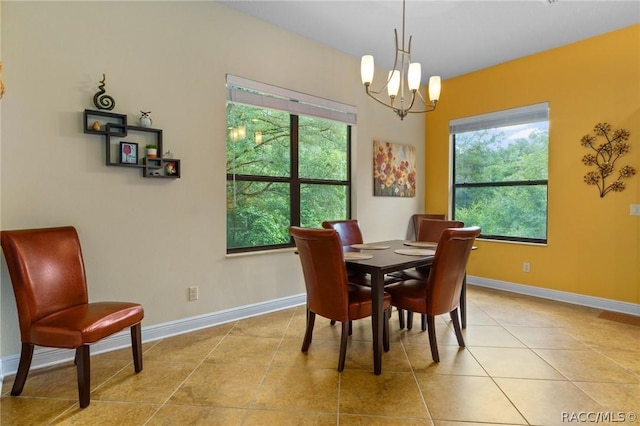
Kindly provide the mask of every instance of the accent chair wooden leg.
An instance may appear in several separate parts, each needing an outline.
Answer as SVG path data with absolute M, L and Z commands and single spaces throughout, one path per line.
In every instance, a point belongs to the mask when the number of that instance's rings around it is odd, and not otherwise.
M 11 396 L 17 396 L 21 394 L 23 390 L 28 374 L 30 367 L 34 350 L 34 345 L 29 343 L 22 343 L 22 347 L 21 352 L 18 369 L 11 392 Z
M 78 388 L 80 408 L 86 408 L 90 403 L 90 349 L 89 345 L 82 345 L 76 349 L 77 374 Z
M 330 320 L 330 325 L 333 326 L 337 323 L 336 322 L 335 320 Z
M 303 343 L 301 350 L 303 352 L 307 352 L 309 347 L 312 340 L 313 328 L 315 323 L 315 319 L 316 313 L 309 310 L 307 310 L 307 324 L 304 338 Z
M 466 328 L 467 320 L 466 297 L 466 289 L 467 285 L 466 280 L 467 276 L 465 271 L 465 274 L 463 280 L 460 299 L 460 312 L 461 324 L 461 328 Z
M 437 346 L 435 325 L 434 316 L 427 315 L 427 325 L 430 345 L 432 356 L 434 362 L 439 362 L 439 355 Z
M 400 329 L 404 329 L 405 327 L 404 310 L 399 308 L 397 310 L 398 314 L 399 326 Z
M 341 323 L 342 324 L 341 339 L 339 359 L 338 366 L 338 371 L 341 372 L 344 370 L 346 357 L 346 353 L 348 338 L 349 325 L 351 321 L 346 321 Z
M 458 314 L 458 310 L 457 308 L 450 312 L 450 316 L 452 320 L 453 325 L 457 340 L 460 347 L 465 347 L 465 344 L 461 330 Z
M 426 314 L 421 314 L 421 329 L 422 331 L 426 331 L 427 327 L 427 321 Z
M 133 355 L 134 367 L 136 373 L 142 372 L 143 366 L 142 348 L 141 341 L 142 343 L 141 334 L 141 322 L 131 327 L 132 351 Z
M 413 312 L 411 311 L 407 311 L 407 330 L 411 330 L 412 329 L 413 321 Z

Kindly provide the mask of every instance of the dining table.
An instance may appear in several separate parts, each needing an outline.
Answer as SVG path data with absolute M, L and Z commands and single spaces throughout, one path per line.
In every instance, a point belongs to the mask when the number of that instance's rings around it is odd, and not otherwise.
M 433 263 L 437 243 L 401 240 L 389 240 L 378 242 L 352 245 L 344 247 L 345 262 L 347 270 L 351 272 L 370 275 L 372 298 L 373 357 L 374 361 L 374 374 L 379 375 L 382 371 L 383 329 L 384 321 L 383 302 L 385 275 L 400 272 L 408 269 L 429 266 Z M 461 327 L 466 328 L 466 276 L 462 288 L 460 300 Z

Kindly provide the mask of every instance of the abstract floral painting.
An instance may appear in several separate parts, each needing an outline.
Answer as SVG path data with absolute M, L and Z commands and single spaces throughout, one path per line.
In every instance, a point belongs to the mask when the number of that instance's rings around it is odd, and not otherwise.
M 374 141 L 373 152 L 373 176 L 374 196 L 414 197 L 416 189 L 416 150 L 414 146 L 386 142 Z

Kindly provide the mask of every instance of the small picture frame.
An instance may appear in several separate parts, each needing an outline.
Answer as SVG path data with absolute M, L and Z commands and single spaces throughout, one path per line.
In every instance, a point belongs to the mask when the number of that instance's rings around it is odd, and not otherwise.
M 138 164 L 138 143 L 126 142 L 124 141 L 120 142 L 119 159 L 120 164 Z

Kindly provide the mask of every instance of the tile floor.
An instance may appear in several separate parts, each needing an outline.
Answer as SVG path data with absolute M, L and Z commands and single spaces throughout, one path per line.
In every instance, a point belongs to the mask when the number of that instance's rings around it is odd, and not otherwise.
M 31 372 L 21 397 L 8 396 L 14 378 L 5 377 L 0 403 L 0 425 L 20 425 L 368 425 L 549 425 L 579 423 L 616 423 L 639 421 L 632 416 L 640 412 L 640 326 L 599 318 L 599 310 L 470 286 L 468 327 L 464 332 L 467 349 L 458 348 L 448 316 L 442 316 L 437 323 L 441 362 L 437 364 L 431 361 L 427 335 L 418 328 L 399 331 L 396 313 L 391 324 L 391 350 L 383 356 L 383 375 L 373 375 L 370 320 L 355 321 L 344 373 L 337 373 L 339 327 L 329 327 L 329 321 L 317 318 L 313 342 L 307 355 L 300 352 L 305 324 L 303 306 L 144 344 L 144 372 L 134 375 L 129 349 L 92 356 L 92 403 L 84 410 L 78 409 L 75 367 L 71 364 Z

